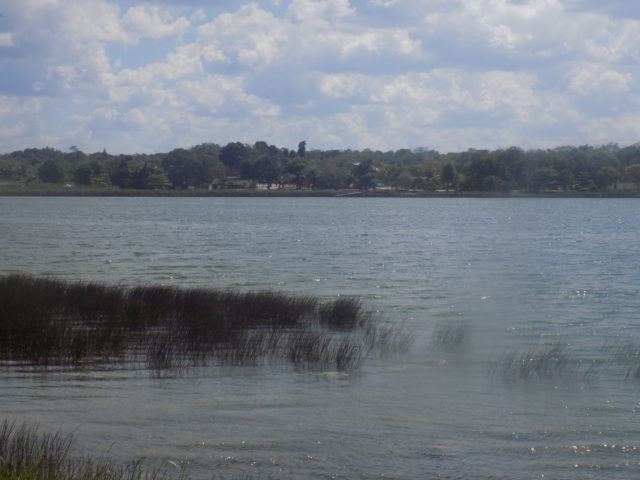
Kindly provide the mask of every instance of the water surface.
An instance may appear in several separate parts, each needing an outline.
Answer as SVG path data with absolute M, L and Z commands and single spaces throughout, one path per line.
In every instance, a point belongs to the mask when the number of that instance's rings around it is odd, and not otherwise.
M 409 353 L 389 358 L 369 358 L 360 370 L 345 375 L 334 372 L 299 372 L 287 367 L 204 367 L 183 377 L 153 378 L 143 371 L 122 368 L 50 369 L 3 368 L 0 372 L 0 410 L 5 418 L 40 422 L 42 429 L 73 431 L 84 453 L 108 454 L 120 460 L 140 456 L 160 461 L 188 462 L 193 477 L 230 476 L 245 472 L 259 477 L 312 478 L 636 479 L 640 470 L 640 380 L 626 376 L 631 366 L 615 356 L 621 345 L 640 346 L 638 323 L 640 272 L 638 199 L 471 199 L 259 198 L 0 198 L 0 273 L 26 272 L 72 280 L 95 280 L 128 286 L 155 283 L 171 285 L 273 290 L 331 298 L 337 295 L 358 295 L 382 320 L 403 323 L 416 339 Z M 498 373 L 504 355 L 537 350 L 560 343 L 575 373 L 556 378 L 506 382 Z M 449 325 L 466 325 L 466 341 L 459 349 L 436 349 L 432 344 L 433 334 Z

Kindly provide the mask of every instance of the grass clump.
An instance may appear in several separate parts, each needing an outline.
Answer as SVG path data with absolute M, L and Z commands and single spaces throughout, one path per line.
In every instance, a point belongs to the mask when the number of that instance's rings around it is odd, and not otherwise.
M 0 276 L 0 360 L 42 365 L 72 365 L 90 363 L 137 362 L 154 371 L 185 368 L 212 363 L 244 365 L 268 362 L 289 362 L 299 368 L 348 370 L 357 367 L 371 349 L 389 349 L 404 342 L 399 332 L 378 325 L 372 315 L 365 312 L 359 300 L 341 297 L 333 301 L 322 303 L 313 297 L 293 296 L 267 291 L 241 293 L 236 291 L 197 288 L 187 289 L 156 285 L 125 288 L 95 283 L 72 282 L 24 275 Z
M 53 479 L 58 478 L 56 474 L 64 468 L 71 444 L 71 438 L 56 434 L 44 434 L 38 435 L 36 427 L 18 426 L 5 420 L 0 426 L 0 478 L 4 480 L 14 478 Z
M 470 329 L 469 323 L 465 321 L 451 321 L 453 322 L 439 323 L 434 329 L 431 339 L 431 345 L 433 349 L 446 351 L 453 350 L 460 350 L 468 341 Z
M 516 383 L 540 380 L 577 379 L 587 379 L 593 372 L 593 364 L 586 368 L 582 368 L 582 364 L 573 360 L 567 353 L 564 345 L 556 343 L 538 349 L 521 352 L 512 352 L 505 355 L 495 363 L 492 369 L 492 374 L 499 376 L 506 383 Z
M 618 365 L 622 365 L 626 369 L 625 376 L 625 380 L 640 380 L 640 343 L 636 340 L 625 340 L 607 344 L 602 348 L 609 356 L 611 361 Z
M 108 461 L 98 461 L 86 459 L 76 459 L 71 456 L 73 437 L 59 433 L 51 434 L 38 432 L 37 428 L 5 421 L 0 424 L 0 480 L 170 480 L 169 474 L 157 469 L 145 469 L 141 461 L 132 462 L 126 465 L 118 465 Z
M 322 305 L 319 309 L 319 315 L 321 324 L 335 329 L 346 330 L 352 330 L 363 324 L 368 319 L 362 315 L 362 305 L 360 300 L 356 298 L 351 298 L 341 297 L 336 300 L 327 304 Z

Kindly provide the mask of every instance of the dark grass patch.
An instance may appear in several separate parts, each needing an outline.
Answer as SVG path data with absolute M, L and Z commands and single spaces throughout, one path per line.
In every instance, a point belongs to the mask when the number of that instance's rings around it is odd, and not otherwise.
M 362 313 L 362 305 L 360 300 L 356 298 L 349 298 L 341 297 L 332 302 L 320 306 L 319 311 L 319 317 L 321 324 L 330 328 L 344 330 L 352 330 L 362 325 L 367 320 Z
M 172 477 L 166 470 L 146 468 L 140 460 L 124 465 L 119 465 L 107 460 L 78 459 L 71 456 L 73 437 L 59 433 L 40 433 L 36 427 L 12 423 L 5 420 L 0 425 L 0 479 L 5 480 L 171 480 L 184 480 L 184 472 Z
M 356 368 L 371 350 L 387 351 L 406 347 L 410 338 L 396 327 L 381 326 L 371 314 L 365 312 L 359 300 L 343 297 L 323 303 L 312 297 L 287 295 L 270 291 L 244 292 L 197 288 L 187 289 L 155 285 L 129 288 L 93 283 L 73 282 L 22 275 L 0 276 L 0 360 L 37 365 L 74 365 L 92 363 L 134 362 L 154 371 L 183 370 L 189 367 L 211 364 L 252 365 L 289 362 L 298 368 L 346 370 Z
M 68 459 L 69 450 L 71 446 L 71 438 L 56 434 L 38 434 L 37 428 L 24 425 L 20 426 L 4 421 L 0 426 L 0 478 L 13 478 L 20 475 L 24 472 L 29 472 L 35 478 L 55 478 L 55 473 L 63 469 Z

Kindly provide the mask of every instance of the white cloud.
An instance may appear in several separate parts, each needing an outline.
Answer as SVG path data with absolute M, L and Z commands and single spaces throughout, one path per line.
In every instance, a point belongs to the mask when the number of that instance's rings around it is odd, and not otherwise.
M 379 5 L 383 7 L 390 7 L 399 3 L 400 0 L 371 0 L 373 4 Z
M 26 148 L 27 145 L 32 145 L 33 138 L 41 138 L 47 135 L 43 123 L 42 118 L 45 107 L 45 101 L 40 98 L 26 98 L 7 95 L 0 95 L 0 143 L 6 151 L 16 150 Z
M 195 13 L 192 14 L 190 18 L 192 22 L 199 22 L 204 20 L 207 18 L 206 14 L 202 9 L 198 9 Z
M 122 19 L 123 23 L 126 27 L 142 36 L 157 39 L 182 35 L 189 29 L 191 25 L 189 20 L 183 17 L 176 19 L 167 11 L 156 6 L 144 4 L 129 8 Z
M 282 21 L 277 19 L 270 13 L 259 8 L 256 4 L 252 3 L 243 7 L 234 14 L 223 14 L 210 23 L 199 26 L 197 30 L 201 42 L 211 45 L 215 45 L 224 52 L 225 57 L 232 57 L 242 64 L 252 67 L 271 64 L 280 53 L 281 45 L 287 41 L 287 36 Z
M 322 94 L 331 99 L 344 99 L 353 98 L 356 92 L 363 93 L 364 91 L 363 85 L 368 79 L 368 77 L 364 75 L 352 74 L 331 74 L 323 76 L 320 81 L 320 90 Z
M 60 23 L 53 26 L 69 40 L 76 42 L 85 42 L 90 41 L 131 43 L 135 41 L 135 37 L 125 30 L 120 18 L 120 10 L 118 6 L 102 0 L 67 0 L 57 6 L 57 16 Z M 41 9 L 38 13 L 43 13 Z
M 290 4 L 285 18 L 279 18 L 252 3 L 243 7 L 236 12 L 221 15 L 212 21 L 198 27 L 199 43 L 213 45 L 223 53 L 224 57 L 246 67 L 254 68 L 277 67 L 288 64 L 295 70 L 316 69 L 326 68 L 337 60 L 353 66 L 353 60 L 366 61 L 367 67 L 385 71 L 389 63 L 396 62 L 398 58 L 419 58 L 422 53 L 421 43 L 412 37 L 409 31 L 397 28 L 369 29 L 353 24 L 343 25 L 341 21 L 355 12 L 346 0 L 329 0 L 325 1 L 295 0 Z M 372 60 L 362 60 L 370 55 Z
M 513 49 L 517 46 L 518 38 L 511 28 L 503 24 L 499 25 L 490 27 L 491 35 L 488 41 L 489 45 L 493 47 L 502 47 L 508 49 Z
M 624 92 L 630 91 L 633 79 L 633 76 L 629 73 L 622 73 L 603 65 L 593 64 L 579 65 L 571 71 L 570 78 L 570 87 L 573 92 L 583 95 L 589 95 L 594 93 L 601 94 Z
M 288 9 L 288 18 L 294 23 L 302 23 L 306 24 L 321 23 L 335 24 L 343 20 L 347 17 L 355 13 L 355 9 L 351 7 L 348 0 L 292 0 Z
M 11 33 L 5 32 L 0 32 L 0 47 L 10 47 L 14 46 L 13 38 Z
M 302 138 L 321 148 L 396 148 L 428 145 L 446 150 L 519 144 L 526 146 L 585 143 L 609 134 L 607 141 L 637 142 L 638 128 L 640 25 L 637 19 L 610 15 L 584 0 L 429 0 L 230 0 L 213 3 L 193 0 L 130 2 L 111 0 L 25 0 L 4 5 L 0 36 L 0 67 L 5 74 L 0 81 L 0 100 L 11 107 L 3 114 L 0 106 L 0 140 L 14 136 L 2 145 L 38 146 L 56 139 L 65 149 L 71 140 L 86 150 L 107 148 L 111 151 L 155 151 L 207 141 L 254 141 L 258 138 L 293 146 Z

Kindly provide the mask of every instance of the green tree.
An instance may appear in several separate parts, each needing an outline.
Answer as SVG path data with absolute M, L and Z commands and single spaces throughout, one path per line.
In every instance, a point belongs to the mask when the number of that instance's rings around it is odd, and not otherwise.
M 636 184 L 640 186 L 640 163 L 636 163 L 626 167 L 624 173 L 625 179 Z
M 405 189 L 410 189 L 415 185 L 416 177 L 411 173 L 407 170 L 403 170 L 396 176 L 396 184 Z
M 297 155 L 301 157 L 304 157 L 306 153 L 306 141 L 302 140 L 304 141 L 299 142 L 297 151 Z
M 151 172 L 147 174 L 146 183 L 146 187 L 150 189 L 157 190 L 169 188 L 172 185 L 167 176 L 164 172 Z
M 180 148 L 170 151 L 162 162 L 163 167 L 170 181 L 175 188 L 185 188 L 192 183 L 193 178 L 195 175 L 193 171 L 195 160 L 195 155 L 193 152 Z
M 349 184 L 353 167 L 346 159 L 338 157 L 332 156 L 309 166 L 305 171 L 305 175 L 313 187 L 317 189 L 339 189 L 343 188 Z
M 131 187 L 135 189 L 147 189 L 149 186 L 148 182 L 149 176 L 153 173 L 151 168 L 149 166 L 145 161 L 145 164 L 138 168 L 133 171 L 132 176 Z
M 501 190 L 508 190 L 512 181 L 512 177 L 503 160 L 499 152 L 490 152 L 482 150 L 469 150 L 462 155 L 468 159 L 465 163 L 463 169 L 465 176 L 465 181 L 462 187 L 466 190 L 475 191 L 475 190 L 486 191 L 496 184 L 495 179 L 485 181 L 486 177 L 496 177 L 501 180 L 497 183 L 501 186 Z
M 200 155 L 209 155 L 218 156 L 221 150 L 220 146 L 214 143 L 203 143 L 190 148 L 193 153 Z
M 290 158 L 286 158 L 283 169 L 285 174 L 289 176 L 296 185 L 298 187 L 300 187 L 304 179 L 304 173 L 308 165 L 308 163 L 305 159 L 300 156 Z
M 224 178 L 225 172 L 225 168 L 215 156 L 209 155 L 199 155 L 191 151 L 183 149 L 176 149 L 168 153 L 163 160 L 162 165 L 172 185 L 176 188 L 185 188 L 191 186 L 199 188 L 205 188 L 211 183 L 214 178 Z
M 282 170 L 278 160 L 274 157 L 266 156 L 262 156 L 255 163 L 255 177 L 259 182 L 266 183 L 270 189 L 271 184 L 279 183 Z
M 209 155 L 210 156 L 202 157 L 200 158 L 202 171 L 203 173 L 203 178 L 206 182 L 207 187 L 213 180 L 217 179 L 222 183 L 227 174 L 227 169 L 225 166 L 217 157 Z
M 482 191 L 501 192 L 509 191 L 510 188 L 508 183 L 501 178 L 495 175 L 489 175 L 484 177 L 483 177 L 481 182 L 480 187 Z
M 359 188 L 365 191 L 367 191 L 375 185 L 375 168 L 371 159 L 367 159 L 355 165 L 354 164 L 353 175 Z
M 602 166 L 597 172 L 594 178 L 594 181 L 599 190 L 604 190 L 609 187 L 619 179 L 620 175 L 619 171 L 615 168 L 611 166 Z
M 440 175 L 441 180 L 445 187 L 450 188 L 456 183 L 458 179 L 458 175 L 454 165 L 450 162 L 442 167 Z
M 38 169 L 38 176 L 43 182 L 54 183 L 61 183 L 64 179 L 65 174 L 63 169 L 61 165 L 56 161 L 52 160 L 46 160 Z
M 241 169 L 243 160 L 247 159 L 250 155 L 250 148 L 245 144 L 238 142 L 232 142 L 223 147 L 220 153 L 220 159 L 225 166 L 232 170 L 237 171 Z
M 549 167 L 542 167 L 534 170 L 532 173 L 530 181 L 530 187 L 532 191 L 537 192 L 547 189 L 554 188 L 557 186 L 557 182 L 559 175 L 556 169 Z
M 569 168 L 565 168 L 558 172 L 557 183 L 564 189 L 562 190 L 567 191 L 571 189 L 575 181 L 575 177 Z
M 259 155 L 267 155 L 269 152 L 269 146 L 267 142 L 263 141 L 256 141 L 254 144 L 253 148 L 254 152 L 258 154 Z
M 85 186 L 91 184 L 91 178 L 93 174 L 93 171 L 91 167 L 88 163 L 82 163 L 74 170 L 73 175 L 74 182 L 79 185 L 83 185 Z
M 256 170 L 256 166 L 257 160 L 254 158 L 247 158 L 242 161 L 239 172 L 241 177 L 244 179 L 256 179 L 258 175 Z
M 107 174 L 103 172 L 92 175 L 90 183 L 93 186 L 102 187 L 106 187 L 110 185 L 110 183 L 109 178 Z
M 106 172 L 105 164 L 97 160 L 92 160 L 91 162 L 80 162 L 73 172 L 73 177 L 75 182 L 80 185 L 107 186 L 110 184 L 110 179 Z
M 111 174 L 111 180 L 112 184 L 120 188 L 130 188 L 132 185 L 132 174 L 129 168 L 127 159 L 122 159 L 118 165 L 115 169 Z

